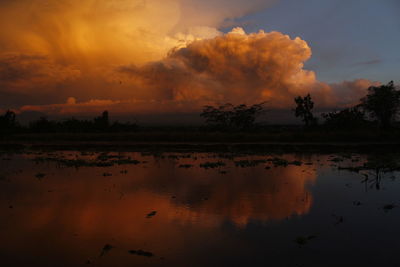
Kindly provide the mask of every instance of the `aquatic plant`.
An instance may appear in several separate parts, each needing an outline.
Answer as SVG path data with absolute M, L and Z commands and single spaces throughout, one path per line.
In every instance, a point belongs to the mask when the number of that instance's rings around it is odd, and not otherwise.
M 314 239 L 318 236 L 314 235 L 310 235 L 308 236 L 299 236 L 294 240 L 300 247 L 307 244 L 310 240 Z
M 212 168 L 216 168 L 224 166 L 226 166 L 226 164 L 225 163 L 221 161 L 216 161 L 218 162 L 207 162 L 200 164 L 200 167 L 203 168 L 207 169 Z
M 131 254 L 142 256 L 148 257 L 152 257 L 155 255 L 151 252 L 144 251 L 139 249 L 140 250 L 129 250 L 128 252 Z

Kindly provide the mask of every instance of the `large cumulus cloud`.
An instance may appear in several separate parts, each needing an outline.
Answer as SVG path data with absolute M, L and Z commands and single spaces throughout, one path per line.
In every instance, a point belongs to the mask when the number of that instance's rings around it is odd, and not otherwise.
M 311 49 L 305 41 L 297 37 L 292 39 L 288 36 L 278 32 L 262 32 L 247 34 L 240 28 L 236 28 L 229 33 L 214 38 L 195 41 L 183 48 L 174 50 L 163 60 L 150 63 L 140 67 L 132 65 L 119 67 L 118 71 L 131 81 L 133 86 L 146 88 L 161 99 L 167 99 L 175 101 L 205 101 L 243 103 L 251 103 L 267 101 L 271 107 L 282 108 L 292 105 L 293 97 L 310 93 L 314 96 L 320 106 L 348 105 L 353 104 L 360 98 L 371 83 L 367 80 L 348 82 L 342 84 L 328 85 L 317 80 L 314 71 L 304 70 L 304 64 L 311 56 Z
M 295 96 L 311 93 L 320 107 L 340 107 L 356 103 L 372 83 L 367 80 L 350 81 L 331 85 L 318 81 L 313 71 L 304 69 L 304 63 L 313 55 L 306 41 L 298 37 L 293 38 L 278 32 L 245 33 L 242 28 L 234 28 L 231 32 L 224 34 L 219 29 L 235 24 L 235 19 L 275 2 L 271 0 L 246 1 L 242 0 L 201 1 L 197 0 L 103 0 L 52 0 L 46 1 L 32 0 L 8 1 L 0 1 L 0 85 L 1 109 L 12 105 L 18 97 L 18 104 L 13 106 L 20 110 L 33 110 L 51 113 L 71 113 L 94 112 L 103 109 L 124 113 L 189 112 L 198 111 L 202 105 L 228 102 L 251 104 L 266 101 L 271 108 L 291 108 Z M 61 104 L 69 97 L 79 99 Z

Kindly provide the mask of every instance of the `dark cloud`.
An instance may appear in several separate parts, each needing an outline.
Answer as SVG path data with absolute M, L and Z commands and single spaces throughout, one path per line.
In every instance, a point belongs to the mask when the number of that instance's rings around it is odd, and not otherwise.
M 356 63 L 351 66 L 358 66 L 373 65 L 379 64 L 383 62 L 383 60 L 379 59 L 372 59 L 374 60 L 370 60 Z
M 80 71 L 70 66 L 66 66 L 61 64 L 58 64 L 47 57 L 42 55 L 34 54 L 4 53 L 6 54 L 0 54 L 0 92 L 12 92 L 17 93 L 30 92 L 33 88 L 41 86 L 45 88 L 54 87 L 56 84 L 66 80 L 73 80 L 80 76 Z

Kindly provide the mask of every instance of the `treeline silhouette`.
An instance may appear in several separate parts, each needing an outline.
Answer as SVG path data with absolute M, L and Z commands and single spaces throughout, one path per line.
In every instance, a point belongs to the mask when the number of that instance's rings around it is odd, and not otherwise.
M 381 129 L 388 130 L 392 129 L 397 121 L 398 114 L 400 110 L 400 93 L 392 81 L 385 85 L 369 87 L 367 95 L 361 99 L 357 105 L 340 110 L 327 113 L 322 113 L 323 122 L 319 125 L 318 120 L 314 113 L 314 103 L 310 94 L 303 97 L 299 96 L 294 98 L 295 108 L 293 109 L 294 115 L 302 120 L 306 129 L 314 129 L 351 130 L 362 129 L 372 127 L 377 127 Z M 201 115 L 205 120 L 207 125 L 211 128 L 222 130 L 240 130 L 253 129 L 259 127 L 263 124 L 257 124 L 261 115 L 266 113 L 265 102 L 248 107 L 244 104 L 236 106 L 229 104 L 222 105 L 218 107 L 209 106 L 205 106 Z
M 90 120 L 81 120 L 73 118 L 57 121 L 42 117 L 26 126 L 22 126 L 18 123 L 16 114 L 8 109 L 0 118 L 0 134 L 5 135 L 16 133 L 92 133 L 152 131 L 158 130 L 162 131 L 189 132 L 203 131 L 214 132 L 263 132 L 274 131 L 273 126 L 268 126 L 265 115 L 269 112 L 266 108 L 268 103 L 264 102 L 248 106 L 244 104 L 239 105 L 227 104 L 216 106 L 205 106 L 200 115 L 205 121 L 205 126 L 188 128 L 180 127 L 149 128 L 141 127 L 136 123 L 130 123 L 110 122 L 108 111 L 104 111 L 101 115 Z M 302 120 L 307 131 L 320 131 L 331 132 L 355 131 L 373 129 L 379 129 L 388 132 L 399 129 L 397 121 L 400 109 L 400 92 L 391 80 L 387 85 L 369 87 L 367 94 L 357 105 L 339 110 L 321 114 L 320 118 L 314 114 L 314 102 L 310 94 L 295 97 L 293 110 L 294 116 Z M 289 132 L 293 131 L 295 125 L 287 128 Z
M 18 123 L 16 119 L 16 114 L 12 111 L 8 110 L 3 116 L 0 116 L 0 132 L 3 133 L 90 133 L 113 132 L 131 132 L 137 130 L 138 127 L 136 123 L 121 123 L 117 121 L 111 123 L 109 119 L 109 115 L 108 111 L 104 111 L 99 117 L 96 117 L 91 120 L 81 120 L 74 118 L 67 119 L 59 121 L 51 120 L 45 117 L 42 117 L 38 120 L 32 122 L 27 126 L 23 126 Z

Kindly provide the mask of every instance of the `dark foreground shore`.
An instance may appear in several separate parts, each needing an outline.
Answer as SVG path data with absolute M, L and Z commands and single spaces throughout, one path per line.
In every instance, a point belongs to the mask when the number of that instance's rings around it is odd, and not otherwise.
M 171 142 L 167 143 L 151 142 L 104 142 L 94 141 L 90 142 L 70 141 L 56 141 L 40 142 L 17 141 L 13 142 L 0 142 L 0 150 L 7 151 L 42 150 L 50 150 L 103 151 L 125 151 L 148 152 L 232 152 L 256 154 L 269 152 L 274 153 L 327 153 L 350 152 L 357 153 L 370 153 L 374 152 L 378 153 L 395 152 L 400 151 L 400 143 L 193 143 L 188 143 Z
M 374 151 L 391 152 L 400 151 L 400 135 L 397 131 L 385 132 L 364 131 L 360 132 L 336 132 L 306 131 L 248 132 L 230 132 L 158 131 L 153 132 L 117 133 L 65 133 L 17 134 L 5 136 L 0 136 L 0 150 L 9 150 L 39 149 L 60 150 L 107 150 L 130 151 L 191 151 L 195 152 L 210 151 L 233 152 L 237 151 L 242 152 L 318 152 L 323 153 L 347 151 L 352 152 L 369 152 Z

